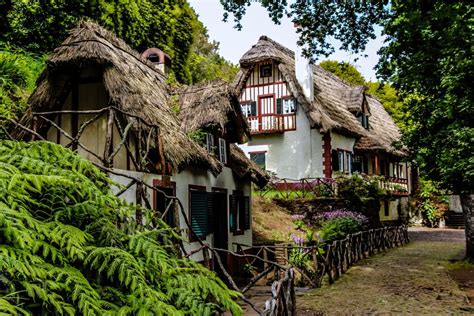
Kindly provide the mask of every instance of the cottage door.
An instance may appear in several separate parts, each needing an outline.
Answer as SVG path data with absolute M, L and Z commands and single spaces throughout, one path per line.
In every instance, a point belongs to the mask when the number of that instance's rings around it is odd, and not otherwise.
M 214 226 L 213 228 L 214 238 L 214 247 L 222 249 L 228 249 L 228 237 L 229 229 L 228 225 L 227 206 L 227 193 L 223 190 L 214 190 L 212 196 L 213 194 L 213 212 L 214 218 L 213 222 Z M 225 267 L 227 267 L 227 254 L 220 251 L 221 260 Z M 217 266 L 217 263 L 214 265 Z
M 268 95 L 264 96 L 259 96 L 259 131 L 273 131 L 275 124 L 275 116 L 276 112 L 274 99 L 274 95 Z

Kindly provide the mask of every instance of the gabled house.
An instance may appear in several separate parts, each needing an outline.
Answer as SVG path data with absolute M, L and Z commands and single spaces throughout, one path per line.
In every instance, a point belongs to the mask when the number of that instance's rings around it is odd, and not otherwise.
M 240 59 L 241 69 L 234 82 L 240 96 L 240 101 L 243 113 L 247 118 L 252 138 L 247 144 L 241 147 L 258 164 L 287 182 L 310 178 L 318 178 L 329 183 L 337 172 L 349 174 L 356 171 L 370 175 L 381 175 L 387 178 L 381 185 L 391 189 L 392 193 L 400 194 L 402 189 L 408 191 L 408 166 L 400 162 L 404 155 L 402 151 L 394 149 L 393 143 L 400 139 L 400 133 L 393 121 L 378 100 L 365 93 L 366 88 L 361 86 L 352 86 L 317 65 L 313 65 L 298 52 L 294 52 L 263 35 Z M 397 220 L 400 212 L 398 195 L 395 203 L 385 201 L 381 208 L 380 216 L 382 220 Z
M 140 55 L 110 32 L 92 22 L 82 22 L 52 54 L 29 101 L 30 107 L 20 122 L 48 140 L 71 148 L 109 173 L 112 179 L 125 187 L 115 191 L 126 200 L 152 208 L 172 226 L 179 228 L 186 242 L 184 246 L 189 253 L 200 246 L 185 224 L 187 219 L 199 239 L 210 245 L 232 250 L 233 243 L 252 245 L 252 237 L 250 224 L 251 208 L 249 201 L 251 182 L 266 181 L 250 161 L 239 156 L 234 159 L 233 142 L 241 142 L 243 135 L 247 133 L 245 122 L 236 110 L 231 122 L 220 121 L 224 129 L 220 134 L 215 134 L 216 144 L 221 144 L 218 154 L 208 151 L 190 137 L 176 113 L 172 111 L 174 97 L 166 82 L 167 57 L 157 49 L 151 49 Z M 231 97 L 221 98 L 219 91 L 212 90 L 210 99 L 202 100 L 201 107 L 211 106 L 213 96 L 235 108 Z M 15 136 L 19 139 L 35 139 L 24 130 L 18 130 Z M 196 260 L 204 260 L 200 251 L 191 257 Z M 164 194 L 153 190 L 147 186 L 158 187 Z M 181 203 L 174 202 L 169 197 L 177 197 Z M 137 221 L 142 216 L 137 209 Z M 182 104 L 193 103 L 181 99 Z M 179 211 L 181 204 L 184 212 Z

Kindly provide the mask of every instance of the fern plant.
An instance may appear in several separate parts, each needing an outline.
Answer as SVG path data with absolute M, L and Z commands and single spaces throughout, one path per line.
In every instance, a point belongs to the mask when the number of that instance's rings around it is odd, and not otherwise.
M 109 178 L 87 161 L 61 146 L 47 142 L 28 142 L 0 141 L 0 313 L 19 315 L 26 314 L 99 315 L 210 315 L 227 310 L 234 314 L 241 314 L 241 309 L 235 301 L 240 293 L 229 290 L 216 274 L 193 261 L 179 258 L 174 245 L 179 236 L 160 219 L 148 220 L 142 225 L 137 225 L 133 217 L 137 207 L 114 196 L 111 191 L 113 184 Z M 145 218 L 152 219 L 152 212 L 145 210 Z

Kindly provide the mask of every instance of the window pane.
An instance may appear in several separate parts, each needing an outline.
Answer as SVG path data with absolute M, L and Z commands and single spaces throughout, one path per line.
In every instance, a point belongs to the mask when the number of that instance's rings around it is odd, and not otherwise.
M 266 164 L 266 153 L 262 152 L 263 153 L 250 153 L 250 156 L 251 160 L 255 162 L 258 166 L 264 170 L 265 170 Z

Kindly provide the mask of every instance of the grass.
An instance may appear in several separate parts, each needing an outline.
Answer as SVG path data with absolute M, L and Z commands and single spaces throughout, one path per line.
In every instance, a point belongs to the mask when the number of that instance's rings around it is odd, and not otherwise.
M 290 240 L 291 234 L 296 232 L 296 230 L 292 219 L 286 209 L 272 203 L 271 199 L 263 198 L 258 196 L 254 196 L 252 205 L 253 215 L 253 223 L 254 243 L 266 244 L 278 242 L 285 242 Z

